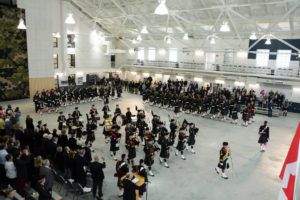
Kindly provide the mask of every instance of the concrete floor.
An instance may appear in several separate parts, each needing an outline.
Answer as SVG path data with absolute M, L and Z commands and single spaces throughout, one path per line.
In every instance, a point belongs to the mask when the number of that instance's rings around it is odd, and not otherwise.
M 148 200 L 194 200 L 205 199 L 214 200 L 225 199 L 262 200 L 277 199 L 278 193 L 281 185 L 281 181 L 278 177 L 283 163 L 298 124 L 300 115 L 298 114 L 289 113 L 287 117 L 269 118 L 262 115 L 256 115 L 256 122 L 248 127 L 243 127 L 239 125 L 232 125 L 228 121 L 222 122 L 184 114 L 180 118 L 181 120 L 186 119 L 190 122 L 194 122 L 199 129 L 195 148 L 196 154 L 185 152 L 187 160 L 182 160 L 172 152 L 169 162 L 170 168 L 168 169 L 164 167 L 160 164 L 157 155 L 153 166 L 154 178 L 150 177 L 151 183 L 148 188 Z M 118 200 L 117 179 L 113 177 L 115 170 L 115 162 L 109 155 L 109 145 L 104 143 L 104 138 L 102 134 L 102 126 L 97 131 L 94 147 L 96 153 L 107 158 L 107 167 L 104 172 L 106 177 L 103 185 L 104 200 Z M 147 116 L 150 117 L 152 108 L 154 113 L 160 115 L 162 120 L 168 122 L 168 114 L 174 114 L 170 111 L 147 105 L 143 105 L 141 96 L 125 93 L 121 99 L 111 101 L 110 107 L 113 111 L 117 102 L 120 105 L 122 112 L 126 113 L 126 107 L 130 107 L 133 112 L 136 104 L 139 108 L 144 107 Z M 10 104 L 14 107 L 19 106 L 22 112 L 21 122 L 23 122 L 28 113 L 34 118 L 35 125 L 40 118 L 46 123 L 50 129 L 57 128 L 57 118 L 58 114 L 45 114 L 41 116 L 35 113 L 33 104 L 31 100 L 27 99 L 0 103 L 4 105 Z M 234 165 L 227 173 L 230 179 L 226 180 L 222 179 L 214 170 L 218 161 L 218 153 L 223 141 L 228 141 L 232 150 L 232 156 Z M 265 153 L 259 152 L 258 137 L 258 129 L 264 120 L 268 120 L 270 129 L 270 141 Z M 103 101 L 81 104 L 78 109 L 84 114 L 88 112 L 92 104 L 95 104 L 98 110 L 101 110 L 103 106 Z M 124 146 L 124 137 L 122 137 L 121 145 L 121 149 L 118 153 L 118 159 L 122 152 L 127 152 Z M 137 154 L 136 163 L 139 159 L 145 157 L 141 146 Z M 74 110 L 75 105 L 62 108 L 65 114 Z M 298 189 L 297 196 L 300 196 L 300 187 L 298 183 Z M 124 127 L 120 130 L 124 135 Z

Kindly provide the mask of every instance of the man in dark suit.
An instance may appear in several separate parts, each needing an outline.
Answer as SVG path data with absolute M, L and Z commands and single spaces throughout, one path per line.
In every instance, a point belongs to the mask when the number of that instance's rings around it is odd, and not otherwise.
M 36 191 L 38 192 L 39 196 L 39 200 L 52 200 L 52 196 L 48 190 L 46 189 L 44 185 L 46 181 L 46 178 L 44 176 L 40 176 L 38 179 L 38 184 L 36 186 Z
M 106 166 L 105 162 L 105 158 L 103 157 L 102 156 L 103 163 L 99 163 L 100 158 L 98 157 L 100 156 L 96 155 L 94 157 L 94 162 L 91 163 L 90 167 L 90 171 L 92 175 L 93 183 L 92 193 L 93 191 L 93 197 L 96 198 L 97 186 L 98 188 L 98 195 L 97 199 L 101 200 L 103 195 L 102 190 L 102 186 L 104 178 L 103 168 L 107 167 Z
M 84 158 L 89 164 L 92 160 L 91 150 L 90 147 L 90 142 L 88 141 L 85 142 L 85 148 L 84 146 L 85 153 Z
M 17 191 L 23 198 L 25 195 L 24 189 L 28 176 L 28 170 L 27 166 L 30 162 L 29 153 L 27 149 L 24 149 L 22 153 L 20 151 L 16 151 L 14 156 L 15 158 L 14 162 L 17 172 Z
M 53 185 L 54 181 L 54 175 L 52 169 L 50 167 L 50 162 L 47 158 L 45 161 L 44 159 L 43 165 L 40 169 L 40 175 L 45 177 L 46 178 L 46 182 L 45 182 L 44 186 L 47 190 L 51 192 L 52 190 Z
M 86 185 L 86 174 L 85 169 L 88 164 L 86 160 L 84 158 L 85 151 L 82 149 L 77 156 L 75 161 L 76 171 L 76 181 L 83 187 L 87 186 Z
M 134 179 L 134 178 L 132 174 L 128 174 L 124 180 L 123 179 L 124 189 L 123 200 L 132 200 L 136 199 L 136 190 L 140 189 L 139 188 L 136 184 L 131 181 Z
M 74 151 L 75 150 L 77 149 L 77 142 L 75 138 L 74 139 L 74 135 L 72 132 L 70 139 L 69 137 L 68 145 L 70 149 Z

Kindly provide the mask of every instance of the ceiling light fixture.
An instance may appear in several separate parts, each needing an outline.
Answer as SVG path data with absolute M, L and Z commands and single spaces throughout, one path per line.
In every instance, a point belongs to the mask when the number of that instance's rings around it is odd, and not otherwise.
M 19 29 L 25 30 L 26 28 L 23 18 L 20 18 L 19 23 L 17 27 Z
M 141 31 L 142 34 L 148 34 L 149 33 L 146 26 L 143 26 L 142 30 Z
M 214 37 L 211 37 L 210 44 L 215 44 L 215 40 Z
M 137 44 L 137 42 L 134 38 L 132 41 L 133 44 Z
M 142 42 L 142 38 L 141 35 L 138 35 L 137 39 L 136 40 L 140 42 L 141 40 Z
M 251 33 L 251 36 L 248 38 L 251 40 L 256 40 L 257 38 L 255 33 Z
M 167 37 L 166 42 L 167 44 L 171 44 L 171 42 L 172 42 L 170 37 Z
M 189 33 L 185 33 L 183 39 L 184 40 L 188 40 L 189 39 L 188 34 Z
M 73 14 L 68 14 L 70 15 L 66 18 L 65 23 L 68 24 L 75 24 L 76 23 L 73 17 Z
M 230 32 L 230 26 L 229 26 L 227 21 L 224 21 L 222 25 L 221 26 L 220 31 L 223 32 Z
M 59 32 L 58 31 L 55 35 L 56 38 L 61 38 L 61 36 Z
M 265 44 L 267 45 L 271 45 L 271 40 L 269 36 L 266 40 Z
M 154 14 L 161 15 L 168 15 L 169 11 L 168 13 L 168 9 L 166 5 L 166 0 L 159 0 L 159 4 L 155 10 Z

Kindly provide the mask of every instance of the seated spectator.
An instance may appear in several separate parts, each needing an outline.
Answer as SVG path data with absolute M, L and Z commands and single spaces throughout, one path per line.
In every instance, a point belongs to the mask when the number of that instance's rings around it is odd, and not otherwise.
M 14 190 L 10 188 L 7 188 L 7 190 L 6 188 L 4 192 L 6 197 L 5 200 L 16 200 L 16 198 L 14 196 Z

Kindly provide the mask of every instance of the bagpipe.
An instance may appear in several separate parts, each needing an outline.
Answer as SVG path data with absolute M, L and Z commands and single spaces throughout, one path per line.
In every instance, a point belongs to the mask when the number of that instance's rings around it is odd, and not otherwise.
M 176 131 L 179 131 L 181 127 L 180 123 L 178 119 L 177 117 L 175 120 L 174 118 L 176 126 Z M 168 118 L 170 123 L 172 119 L 170 115 L 168 113 Z

